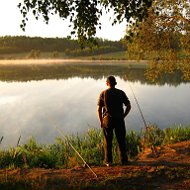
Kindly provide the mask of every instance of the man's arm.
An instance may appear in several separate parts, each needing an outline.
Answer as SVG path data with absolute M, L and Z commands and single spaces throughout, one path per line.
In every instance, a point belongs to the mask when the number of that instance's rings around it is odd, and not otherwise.
M 98 105 L 97 107 L 97 111 L 98 117 L 100 123 L 100 127 L 103 128 L 103 124 L 102 113 L 102 107 Z
M 124 118 L 127 116 L 131 109 L 131 106 L 130 101 L 125 108 L 124 114 Z

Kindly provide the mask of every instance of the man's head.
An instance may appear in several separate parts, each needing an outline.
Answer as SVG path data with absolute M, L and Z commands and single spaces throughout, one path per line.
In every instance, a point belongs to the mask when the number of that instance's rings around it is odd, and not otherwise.
M 109 76 L 106 81 L 106 82 L 108 86 L 113 87 L 117 84 L 116 80 L 114 76 Z

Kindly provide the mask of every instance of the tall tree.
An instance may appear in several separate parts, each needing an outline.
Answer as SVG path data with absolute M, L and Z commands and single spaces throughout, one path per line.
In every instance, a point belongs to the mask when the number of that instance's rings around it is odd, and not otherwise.
M 73 28 L 72 34 L 75 34 L 78 38 L 79 42 L 82 47 L 84 46 L 86 42 L 93 42 L 96 32 L 97 27 L 101 28 L 100 18 L 102 15 L 103 8 L 108 12 L 113 9 L 114 13 L 113 24 L 117 22 L 122 22 L 125 18 L 130 25 L 131 21 L 135 22 L 142 21 L 147 15 L 147 10 L 151 5 L 153 0 L 24 0 L 23 2 L 19 3 L 18 8 L 19 6 L 23 18 L 21 26 L 22 29 L 25 30 L 26 23 L 28 20 L 28 13 L 32 12 L 35 18 L 37 19 L 42 15 L 47 24 L 51 14 L 57 14 L 63 19 L 69 18 Z
M 138 25 L 134 25 L 127 30 L 126 35 L 127 44 L 129 53 L 131 52 L 131 56 L 135 56 L 141 59 L 147 55 L 150 63 L 150 68 L 147 73 L 147 77 L 153 81 L 163 73 L 171 73 L 177 70 L 182 70 L 183 76 L 186 80 L 190 80 L 190 57 L 189 53 L 190 47 L 190 1 L 186 0 L 162 0 L 164 1 L 155 0 L 152 5 L 152 7 L 148 10 L 148 14 L 147 19 L 142 22 Z

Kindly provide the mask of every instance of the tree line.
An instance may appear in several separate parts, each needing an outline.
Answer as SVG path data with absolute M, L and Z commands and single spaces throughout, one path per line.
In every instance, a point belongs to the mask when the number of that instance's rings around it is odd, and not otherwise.
M 126 49 L 123 45 L 121 41 L 114 41 L 99 39 L 97 39 L 98 45 L 91 47 L 87 47 L 83 49 L 79 46 L 78 41 L 73 39 L 67 38 L 46 38 L 38 37 L 16 36 L 2 36 L 4 37 L 0 37 L 0 54 L 22 53 L 34 51 L 47 52 L 60 52 L 65 53 L 68 55 L 74 56 L 78 56 L 93 55 L 113 52 L 122 51 Z

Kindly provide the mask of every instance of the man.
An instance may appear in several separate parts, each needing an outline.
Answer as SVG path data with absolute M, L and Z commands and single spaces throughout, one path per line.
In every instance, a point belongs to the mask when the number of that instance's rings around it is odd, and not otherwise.
M 130 112 L 131 106 L 130 102 L 124 91 L 123 91 L 114 87 L 117 83 L 116 80 L 114 76 L 109 76 L 106 81 L 108 88 L 102 92 L 101 93 L 99 97 L 98 102 L 97 110 L 101 128 L 103 129 L 104 137 L 104 148 L 105 158 L 104 163 L 105 161 L 106 166 L 110 166 L 113 160 L 112 157 L 112 148 L 113 132 L 114 130 L 119 147 L 121 164 L 123 165 L 127 164 L 128 160 L 128 158 L 126 152 L 126 145 L 125 140 L 126 132 L 124 119 L 128 114 Z M 125 104 L 125 109 L 124 107 Z

